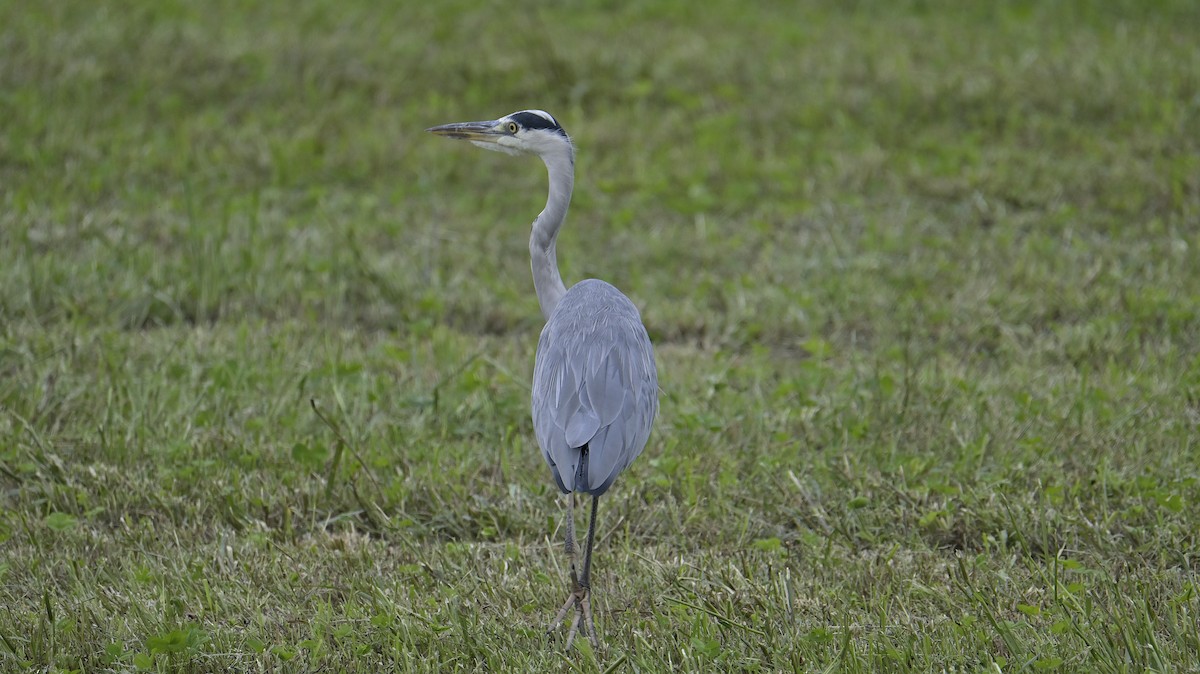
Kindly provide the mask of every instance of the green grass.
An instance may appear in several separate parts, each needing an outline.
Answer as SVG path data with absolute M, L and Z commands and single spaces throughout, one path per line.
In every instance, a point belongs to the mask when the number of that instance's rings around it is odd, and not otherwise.
M 530 9 L 505 3 L 308 2 L 284 4 L 12 2 L 0 8 L 0 670 L 85 671 L 1018 671 L 1127 672 L 1200 670 L 1200 12 L 1194 2 L 832 2 L 693 5 L 677 2 Z M 662 411 L 648 448 L 602 502 L 594 581 L 601 651 L 542 636 L 568 589 L 558 526 L 563 507 L 533 439 L 527 389 L 540 318 L 528 271 L 527 228 L 545 196 L 543 167 L 425 135 L 432 124 L 497 116 L 527 106 L 554 111 L 579 144 L 577 193 L 558 250 L 567 282 L 594 275 L 618 284 L 642 307 L 660 362 Z

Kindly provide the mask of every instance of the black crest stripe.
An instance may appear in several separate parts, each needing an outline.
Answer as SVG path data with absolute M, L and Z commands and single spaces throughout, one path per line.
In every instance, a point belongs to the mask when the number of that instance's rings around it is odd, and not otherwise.
M 512 114 L 509 118 L 527 129 L 540 129 L 556 131 L 565 134 L 561 126 L 552 118 L 548 119 L 537 113 L 524 111 Z

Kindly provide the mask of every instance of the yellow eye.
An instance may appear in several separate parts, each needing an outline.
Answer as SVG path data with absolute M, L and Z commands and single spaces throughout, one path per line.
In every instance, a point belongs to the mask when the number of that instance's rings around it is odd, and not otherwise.
M 518 129 L 518 125 L 514 122 L 509 121 L 508 126 L 508 131 L 513 134 L 517 133 Z

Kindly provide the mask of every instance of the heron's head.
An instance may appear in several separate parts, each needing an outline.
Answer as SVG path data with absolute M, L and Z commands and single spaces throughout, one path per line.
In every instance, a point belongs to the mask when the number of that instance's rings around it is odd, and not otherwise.
M 451 138 L 467 140 L 476 146 L 513 155 L 532 154 L 546 158 L 551 155 L 566 153 L 570 155 L 573 151 L 570 138 L 553 116 L 541 110 L 522 110 L 496 120 L 445 124 L 427 129 L 430 133 Z

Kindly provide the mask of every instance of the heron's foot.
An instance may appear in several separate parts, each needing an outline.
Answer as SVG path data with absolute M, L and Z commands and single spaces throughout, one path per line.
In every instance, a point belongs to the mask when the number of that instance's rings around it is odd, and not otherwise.
M 599 641 L 597 637 L 590 602 L 590 588 L 574 582 L 574 588 L 553 622 L 547 630 L 547 636 L 555 631 L 565 620 L 571 609 L 575 609 L 571 622 L 565 648 L 570 649 L 582 623 L 585 634 L 590 641 L 594 649 L 599 648 Z

